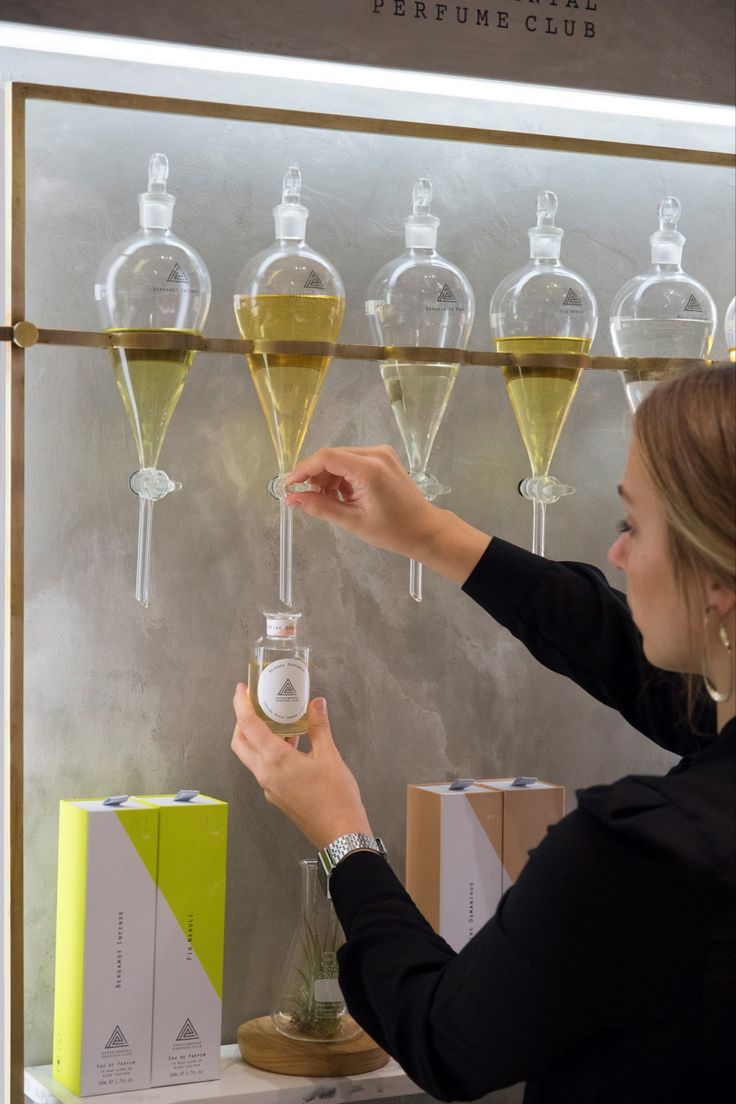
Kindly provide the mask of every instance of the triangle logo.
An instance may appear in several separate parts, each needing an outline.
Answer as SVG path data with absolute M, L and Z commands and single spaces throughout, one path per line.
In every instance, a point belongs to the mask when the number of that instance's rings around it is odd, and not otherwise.
M 111 1049 L 129 1046 L 128 1042 L 123 1033 L 119 1025 L 116 1026 L 106 1044 L 104 1049 Z
M 289 678 L 287 678 L 281 688 L 277 693 L 277 697 L 284 697 L 297 698 L 298 696 L 293 684 Z
M 703 313 L 703 308 L 695 296 L 691 294 L 684 308 L 684 312 Z
M 312 269 L 304 285 L 305 289 L 311 289 L 324 290 L 324 284 L 318 275 Z
M 571 288 L 569 288 L 563 301 L 563 306 L 582 306 L 582 301 L 579 295 Z
M 445 282 L 437 298 L 437 302 L 444 303 L 448 303 L 450 302 L 455 303 L 457 300 L 449 286 Z
M 176 1042 L 184 1042 L 198 1040 L 199 1036 L 190 1019 L 188 1017 L 176 1038 Z
M 167 278 L 167 282 L 184 283 L 189 283 L 189 278 L 177 261 L 172 268 Z

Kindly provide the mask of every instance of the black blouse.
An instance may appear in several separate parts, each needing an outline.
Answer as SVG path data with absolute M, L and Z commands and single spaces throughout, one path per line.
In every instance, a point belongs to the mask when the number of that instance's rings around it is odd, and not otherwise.
M 520 640 L 542 664 L 570 678 L 663 747 L 685 757 L 667 776 L 628 776 L 613 784 L 578 791 L 578 808 L 549 830 L 493 917 L 458 954 L 424 920 L 383 858 L 359 852 L 339 864 L 332 877 L 332 896 L 347 939 L 339 953 L 340 982 L 351 1013 L 425 1091 L 441 1100 L 470 1100 L 516 1082 L 527 1081 L 525 1104 L 717 1104 L 733 1099 L 736 1080 L 736 718 L 715 737 L 715 711 L 710 702 L 700 704 L 689 723 L 682 679 L 649 666 L 623 596 L 592 566 L 544 560 L 495 538 L 462 588 Z

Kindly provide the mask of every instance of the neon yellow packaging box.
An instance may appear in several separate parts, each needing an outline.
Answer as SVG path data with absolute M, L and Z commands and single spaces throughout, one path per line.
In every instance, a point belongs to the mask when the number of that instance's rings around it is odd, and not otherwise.
M 159 818 L 151 1087 L 219 1079 L 220 1059 L 227 833 L 227 803 L 191 791 L 181 791 L 176 795 L 142 796 L 136 799 L 158 810 Z
M 159 812 L 140 801 L 122 796 L 102 800 L 60 801 L 53 1053 L 53 1076 L 76 1095 L 88 1096 L 150 1087 L 152 1009 L 158 830 Z

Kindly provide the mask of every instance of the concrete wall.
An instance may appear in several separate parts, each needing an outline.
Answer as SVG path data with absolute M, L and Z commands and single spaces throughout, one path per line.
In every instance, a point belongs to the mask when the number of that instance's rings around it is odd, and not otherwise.
M 232 689 L 245 672 L 245 653 L 276 593 L 278 511 L 265 490 L 274 468 L 272 449 L 245 363 L 234 357 L 197 358 L 162 451 L 161 464 L 185 489 L 155 509 L 152 609 L 138 608 L 133 595 L 136 507 L 126 481 L 137 465 L 127 421 L 103 353 L 40 347 L 27 357 L 26 642 L 26 1062 L 48 1062 L 51 1050 L 57 809 L 59 798 L 195 787 L 231 802 L 231 823 L 223 1039 L 232 1042 L 238 1023 L 266 1011 L 299 901 L 297 860 L 310 852 L 307 844 L 264 799 L 229 751 Z M 302 167 L 311 243 L 334 260 L 348 287 L 344 341 L 370 341 L 362 306 L 367 281 L 402 245 L 401 223 L 416 175 L 428 173 L 435 183 L 441 250 L 467 270 L 479 306 L 472 347 L 489 347 L 488 300 L 499 279 L 524 260 L 537 189 L 552 187 L 559 193 L 565 261 L 590 279 L 603 316 L 593 352 L 609 353 L 606 313 L 617 286 L 646 264 L 658 199 L 670 192 L 683 200 L 687 268 L 710 287 L 722 315 L 733 292 L 733 182 L 727 170 L 302 130 L 37 103 L 29 108 L 28 275 L 27 316 L 41 326 L 97 327 L 92 289 L 97 265 L 111 244 L 133 231 L 149 153 L 162 148 L 170 157 L 177 232 L 201 251 L 213 275 L 214 295 L 207 333 L 236 336 L 231 295 L 244 260 L 269 243 L 282 170 L 292 158 Z M 361 783 L 375 830 L 386 838 L 396 870 L 403 874 L 405 784 L 463 775 L 538 774 L 574 789 L 632 772 L 662 772 L 673 758 L 649 745 L 611 712 L 543 669 L 453 586 L 429 575 L 423 607 L 408 600 L 406 563 L 296 516 L 296 594 L 314 652 L 314 689 L 327 696 L 336 738 Z M 434 451 L 432 469 L 454 489 L 446 504 L 476 525 L 522 544 L 530 541 L 531 507 L 514 492 L 528 465 L 497 370 L 464 367 Z M 552 469 L 578 493 L 549 510 L 549 554 L 605 566 L 619 511 L 615 490 L 624 462 L 628 435 L 623 389 L 615 373 L 587 373 Z M 0 77 L 255 103 L 445 119 L 449 104 L 282 81 L 256 80 L 0 51 Z M 399 442 L 376 365 L 335 362 L 330 371 L 306 445 Z M 673 125 L 466 103 L 463 118 L 474 125 L 551 129 L 681 145 L 720 138 Z M 507 1090 L 493 1099 L 512 1104 L 520 1090 Z M 720 322 L 715 355 L 724 353 Z

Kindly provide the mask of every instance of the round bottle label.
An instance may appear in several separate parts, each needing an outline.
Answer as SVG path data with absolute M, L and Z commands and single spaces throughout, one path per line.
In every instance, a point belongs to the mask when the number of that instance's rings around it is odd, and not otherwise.
M 260 674 L 257 692 L 259 705 L 267 717 L 273 721 L 282 724 L 292 723 L 300 719 L 306 712 L 309 700 L 309 674 L 307 665 L 304 661 L 291 657 L 274 661 L 266 666 Z

